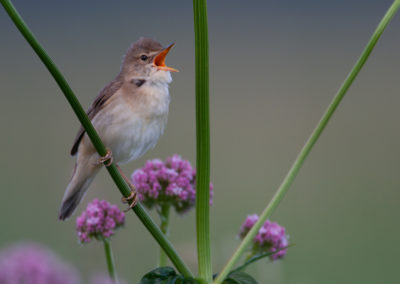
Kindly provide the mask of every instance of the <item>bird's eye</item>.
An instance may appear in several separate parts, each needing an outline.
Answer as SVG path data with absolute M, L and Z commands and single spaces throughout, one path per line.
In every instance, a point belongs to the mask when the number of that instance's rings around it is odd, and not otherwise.
M 141 55 L 140 58 L 142 61 L 146 61 L 148 58 L 149 57 L 145 55 Z

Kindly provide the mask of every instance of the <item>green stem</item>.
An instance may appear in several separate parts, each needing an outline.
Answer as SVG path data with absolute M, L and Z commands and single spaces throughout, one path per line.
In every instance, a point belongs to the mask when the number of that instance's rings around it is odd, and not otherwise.
M 161 222 L 160 227 L 161 231 L 163 232 L 165 236 L 168 236 L 169 232 L 168 233 L 169 227 L 169 220 L 170 208 L 170 204 L 166 203 L 161 206 L 161 212 L 159 213 Z M 162 248 L 160 250 L 160 255 L 159 266 L 162 267 L 167 265 L 167 256 Z
M 267 252 L 259 254 L 257 254 L 253 252 L 249 253 L 249 254 L 246 258 L 244 263 L 236 268 L 230 271 L 230 273 L 239 271 L 243 270 L 244 271 L 246 267 L 255 262 L 263 258 L 268 257 L 288 248 L 294 245 L 295 244 L 291 244 L 291 245 L 281 248 L 273 252 Z
M 198 266 L 199 276 L 202 283 L 212 283 L 212 270 L 210 241 L 209 218 L 209 201 L 210 171 L 210 142 L 209 119 L 209 75 L 208 52 L 208 35 L 207 12 L 207 5 L 206 0 L 193 0 L 194 23 L 195 39 L 195 65 L 196 81 L 195 85 L 196 93 L 196 135 L 197 141 L 196 145 L 197 153 L 197 178 L 196 186 L 197 190 L 196 205 L 196 224 L 197 238 Z
M 1 3 L 8 14 L 14 23 L 47 68 L 61 89 L 88 135 L 90 139 L 100 156 L 105 156 L 106 152 L 106 148 L 105 147 L 78 100 L 63 76 L 51 59 L 36 39 L 13 5 L 10 0 L 0 0 Z M 160 245 L 166 252 L 172 262 L 181 273 L 188 277 L 193 277 L 193 275 L 188 267 L 179 256 L 173 246 L 160 230 L 156 223 L 155 223 L 144 209 L 141 204 L 137 204 L 133 209 L 133 210 L 141 221 Z M 130 189 L 114 164 L 106 168 L 122 195 L 126 197 L 130 196 Z
M 245 237 L 236 251 L 225 266 L 217 278 L 214 283 L 217 284 L 221 283 L 229 273 L 233 266 L 239 259 L 253 239 L 263 224 L 271 215 L 285 195 L 310 152 L 328 123 L 342 99 L 367 60 L 382 33 L 400 6 L 400 0 L 395 0 L 384 16 L 370 39 L 361 55 L 342 85 L 314 130 L 297 157 L 283 181 L 270 202 L 262 213 L 258 221 Z
M 109 274 L 110 279 L 115 283 L 113 284 L 118 284 L 118 280 L 116 276 L 115 269 L 114 259 L 110 243 L 108 239 L 103 239 L 104 248 L 106 257 L 107 267 Z

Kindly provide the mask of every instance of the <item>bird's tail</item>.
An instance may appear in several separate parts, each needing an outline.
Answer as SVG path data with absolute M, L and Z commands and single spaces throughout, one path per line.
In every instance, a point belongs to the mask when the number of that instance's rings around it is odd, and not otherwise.
M 64 220 L 72 215 L 77 206 L 80 202 L 85 194 L 89 186 L 98 172 L 100 168 L 95 166 L 89 165 L 83 165 L 80 163 L 76 163 L 73 171 L 71 179 L 65 191 L 64 195 L 59 212 L 59 219 Z

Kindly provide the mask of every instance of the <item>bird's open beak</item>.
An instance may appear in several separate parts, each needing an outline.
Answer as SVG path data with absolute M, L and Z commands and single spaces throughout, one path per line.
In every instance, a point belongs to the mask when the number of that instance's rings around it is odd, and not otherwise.
M 165 62 L 165 58 L 168 53 L 170 50 L 175 44 L 176 43 L 173 43 L 164 49 L 156 56 L 155 57 L 153 61 L 153 64 L 160 70 L 175 72 L 179 72 L 178 70 L 171 67 L 166 66 Z

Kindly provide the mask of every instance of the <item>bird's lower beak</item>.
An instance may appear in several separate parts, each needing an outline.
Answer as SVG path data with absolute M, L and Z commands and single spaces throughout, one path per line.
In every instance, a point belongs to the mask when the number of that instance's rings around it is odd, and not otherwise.
M 155 57 L 153 61 L 154 66 L 155 66 L 160 70 L 175 72 L 179 72 L 178 70 L 171 67 L 166 66 L 165 62 L 165 58 L 168 53 L 170 50 L 175 44 L 176 43 L 173 43 L 164 49 L 156 56 Z

